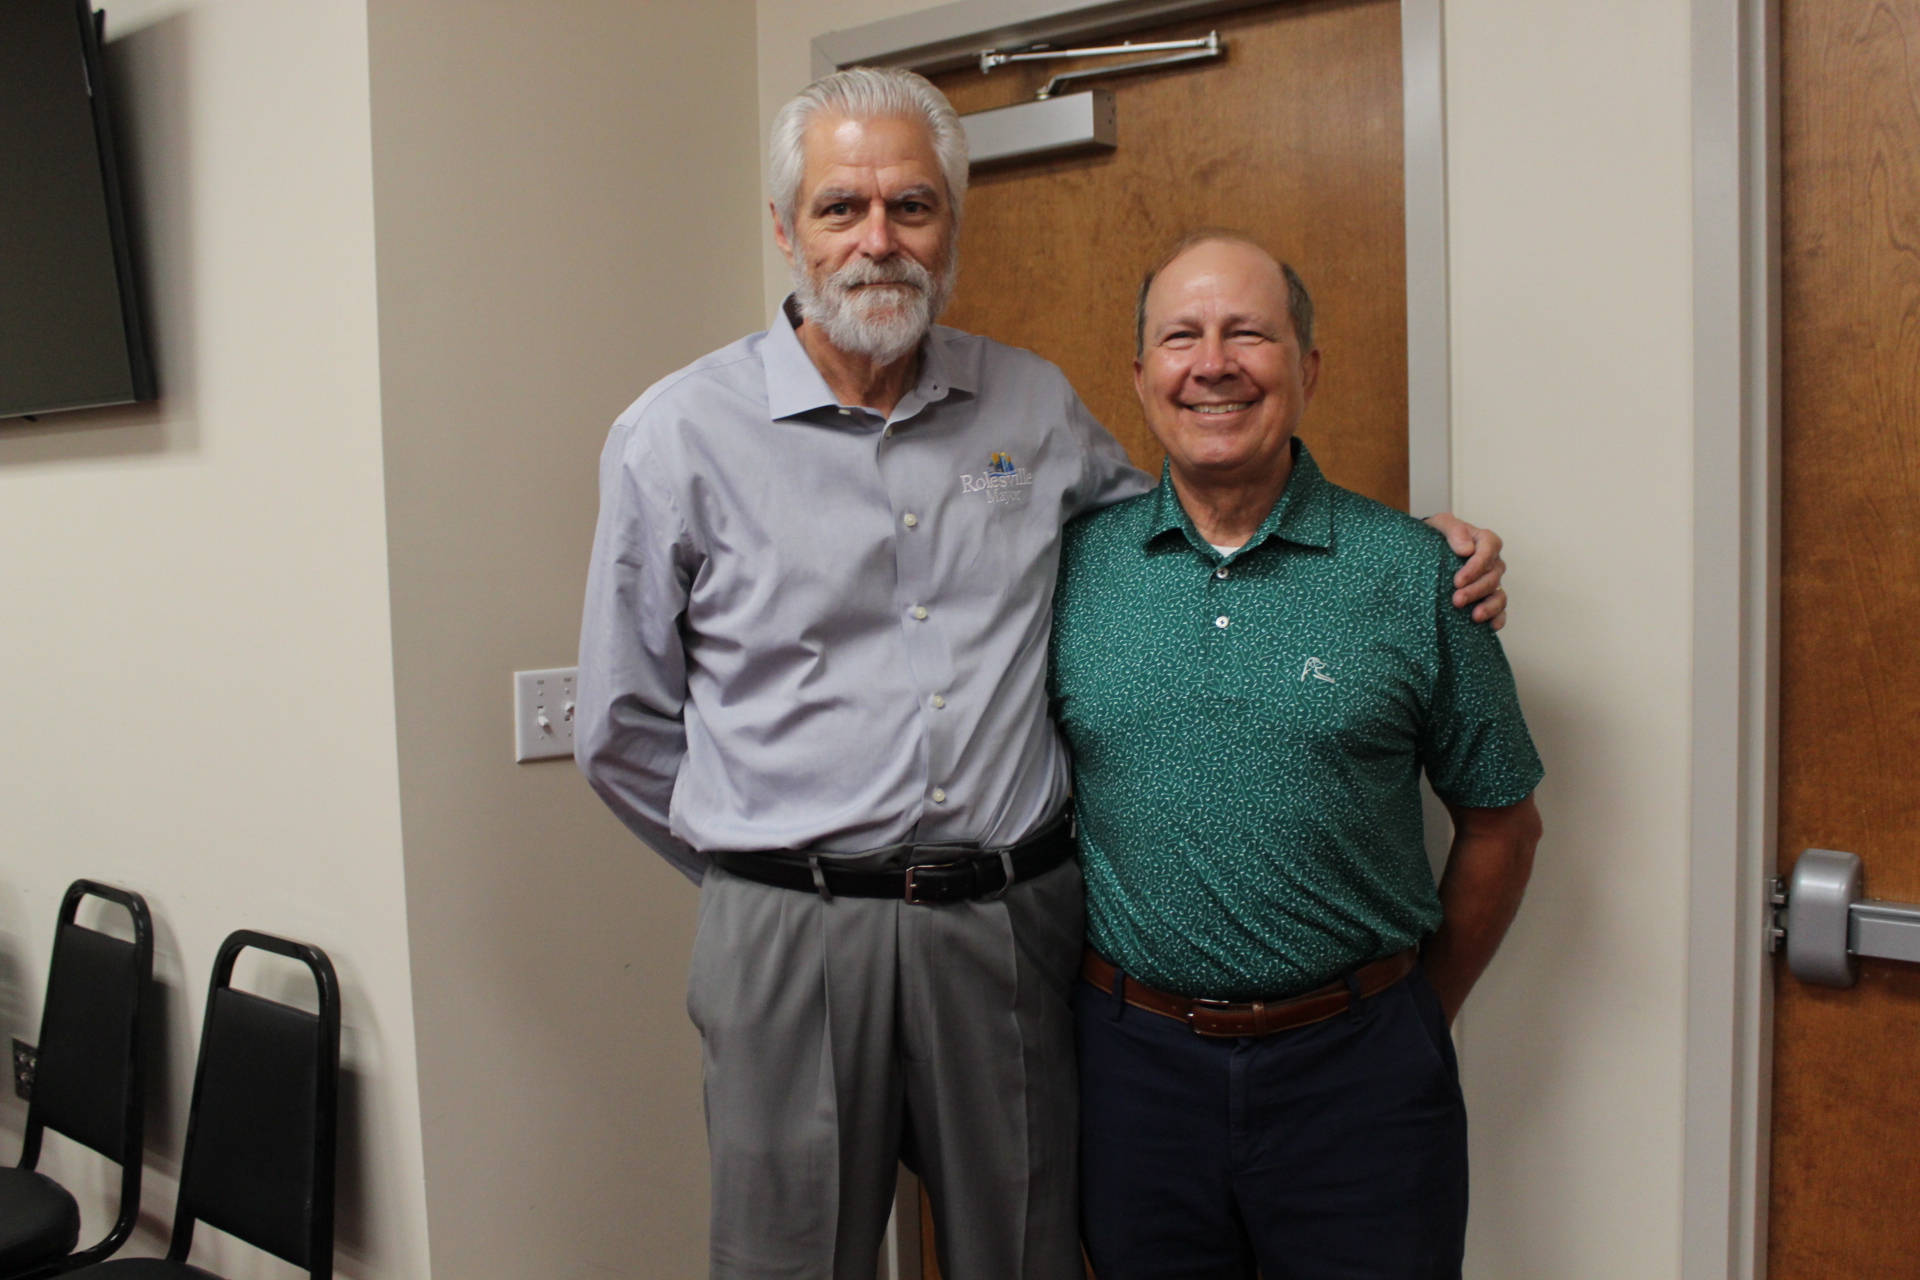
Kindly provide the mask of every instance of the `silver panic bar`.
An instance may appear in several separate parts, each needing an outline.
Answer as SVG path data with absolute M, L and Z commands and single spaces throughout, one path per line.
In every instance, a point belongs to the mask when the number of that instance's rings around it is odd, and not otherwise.
M 1861 861 L 1854 853 L 1809 848 L 1799 857 L 1790 876 L 1776 881 L 1774 896 L 1775 922 L 1769 941 L 1776 946 L 1784 939 L 1789 969 L 1803 982 L 1834 987 L 1851 987 L 1857 979 L 1856 957 L 1864 956 L 1920 963 L 1920 904 L 1862 899 L 1863 875 Z
M 1072 49 L 1037 49 L 1015 53 L 1004 53 L 993 50 L 982 51 L 979 56 L 982 74 L 991 72 L 995 67 L 1011 63 L 1097 56 L 1202 49 L 1218 50 L 1221 45 L 1216 31 L 1202 38 L 1134 44 L 1126 41 L 1118 45 Z

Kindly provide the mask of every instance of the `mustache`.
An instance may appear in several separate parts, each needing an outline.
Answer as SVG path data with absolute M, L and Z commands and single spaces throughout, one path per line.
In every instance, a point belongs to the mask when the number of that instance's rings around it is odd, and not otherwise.
M 862 286 L 885 284 L 906 285 L 922 293 L 931 293 L 935 283 L 933 273 L 919 263 L 907 258 L 896 258 L 883 261 L 856 259 L 829 276 L 826 283 L 832 288 L 843 293 Z

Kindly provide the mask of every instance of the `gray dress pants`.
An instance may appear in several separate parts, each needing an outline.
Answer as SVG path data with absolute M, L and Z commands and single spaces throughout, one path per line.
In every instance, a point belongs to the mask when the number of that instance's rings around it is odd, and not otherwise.
M 716 1280 L 872 1280 L 901 1158 L 922 1175 L 933 1207 L 940 1265 L 946 1280 L 1084 1280 L 1077 1214 L 1077 1106 L 1071 995 L 1083 944 L 1083 889 L 1079 867 L 1071 862 L 989 901 L 933 906 L 844 897 L 831 899 L 745 880 L 715 868 L 705 876 L 689 989 L 688 1010 L 703 1039 L 706 1108 L 712 1160 L 711 1276 Z

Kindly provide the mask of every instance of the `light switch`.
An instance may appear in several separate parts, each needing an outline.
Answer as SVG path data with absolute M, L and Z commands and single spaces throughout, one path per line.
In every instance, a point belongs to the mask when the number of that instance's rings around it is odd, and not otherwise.
M 577 668 L 570 668 L 514 672 L 515 760 L 520 762 L 573 756 L 575 693 Z

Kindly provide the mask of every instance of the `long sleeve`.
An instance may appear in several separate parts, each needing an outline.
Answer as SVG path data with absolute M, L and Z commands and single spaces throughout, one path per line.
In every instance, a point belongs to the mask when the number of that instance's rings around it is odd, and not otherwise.
M 1074 393 L 1068 388 L 1066 418 L 1081 444 L 1083 461 L 1082 475 L 1068 496 L 1068 504 L 1062 515 L 1063 521 L 1141 494 L 1155 487 L 1157 479 L 1134 467 L 1121 444 L 1091 413 Z
M 683 716 L 687 695 L 686 657 L 682 629 L 697 552 L 688 529 L 633 423 L 615 425 L 602 456 L 600 482 L 601 505 L 589 572 L 581 635 L 575 733 L 575 759 L 594 789 L 632 831 L 696 883 L 703 877 L 708 860 L 670 833 L 670 811 L 675 782 L 688 748 Z

